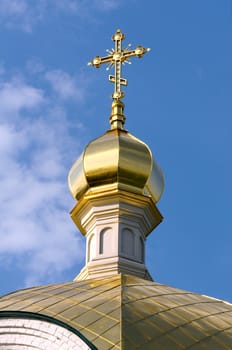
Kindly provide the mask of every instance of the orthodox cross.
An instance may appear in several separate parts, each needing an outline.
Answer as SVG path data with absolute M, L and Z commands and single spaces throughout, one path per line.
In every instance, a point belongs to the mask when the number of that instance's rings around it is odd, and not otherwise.
M 129 60 L 131 57 L 136 56 L 140 58 L 147 52 L 150 51 L 150 48 L 145 48 L 139 45 L 133 50 L 129 49 L 131 45 L 129 44 L 127 48 L 123 49 L 122 46 L 122 42 L 125 38 L 125 35 L 118 29 L 111 39 L 115 42 L 115 49 L 107 50 L 108 55 L 103 57 L 97 56 L 91 61 L 87 64 L 99 68 L 103 63 L 108 63 L 107 70 L 109 70 L 113 65 L 115 68 L 115 75 L 109 75 L 109 81 L 114 83 L 114 92 L 111 97 L 115 100 L 119 100 L 124 97 L 124 93 L 121 90 L 121 85 L 127 86 L 127 79 L 121 78 L 122 68 L 122 64 L 126 63 L 131 64 Z

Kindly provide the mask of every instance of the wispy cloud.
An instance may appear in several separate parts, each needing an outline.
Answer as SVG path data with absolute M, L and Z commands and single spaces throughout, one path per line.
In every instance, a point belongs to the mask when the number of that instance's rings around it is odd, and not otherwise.
M 16 79 L 9 81 L 5 81 L 0 84 L 0 111 L 3 115 L 2 119 L 6 115 L 13 113 L 18 114 L 24 109 L 29 109 L 34 108 L 39 105 L 43 102 L 43 92 L 40 90 L 26 84 L 25 84 L 16 78 Z
M 85 18 L 90 15 L 90 17 L 95 16 L 96 11 L 101 12 L 110 11 L 120 6 L 121 0 L 49 0 L 38 0 L 34 1 L 28 0 L 0 0 L 0 22 L 9 28 L 15 28 L 20 29 L 26 32 L 31 32 L 34 26 L 46 18 L 51 17 L 55 13 L 62 13 L 64 12 L 77 15 L 80 18 Z
M 100 11 L 107 11 L 112 10 L 120 6 L 121 1 L 119 0 L 68 0 L 54 0 L 54 2 L 58 8 L 68 11 L 78 13 L 81 15 L 82 11 L 86 10 L 90 11 L 94 9 Z
M 115 0 L 100 0 L 102 1 L 95 0 L 94 2 L 96 7 L 100 8 L 98 9 L 100 10 L 107 11 L 112 10 L 120 6 L 121 1 Z
M 43 18 L 46 7 L 46 0 L 39 0 L 33 3 L 29 0 L 0 0 L 0 21 L 4 24 L 9 28 L 17 28 L 21 29 L 26 32 L 31 32 L 32 28 L 37 22 Z
M 0 82 L 0 179 L 1 183 L 0 206 L 0 232 L 1 236 L 0 253 L 0 260 L 6 259 L 13 264 L 18 260 L 27 272 L 25 284 L 42 283 L 47 278 L 55 278 L 66 269 L 77 263 L 79 257 L 83 256 L 83 248 L 78 235 L 69 217 L 68 212 L 73 204 L 67 188 L 66 181 L 67 172 L 66 157 L 72 142 L 69 132 L 69 123 L 64 108 L 60 105 L 55 103 L 52 97 L 53 90 L 43 90 L 36 87 L 30 81 L 13 77 Z M 56 91 L 66 97 L 70 96 L 68 92 Z M 60 75 L 67 77 L 67 73 L 59 71 Z M 55 73 L 47 72 L 46 77 Z
M 45 74 L 45 78 L 49 81 L 53 89 L 58 95 L 59 98 L 64 99 L 73 99 L 82 100 L 84 96 L 83 93 L 84 92 L 82 88 L 77 86 L 79 85 L 78 84 L 76 80 L 68 74 L 67 73 L 60 70 L 52 70 L 54 71 L 50 71 Z

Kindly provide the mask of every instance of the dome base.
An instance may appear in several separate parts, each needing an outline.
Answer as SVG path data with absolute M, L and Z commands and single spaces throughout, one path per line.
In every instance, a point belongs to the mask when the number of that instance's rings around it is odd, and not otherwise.
M 162 220 L 162 216 L 149 196 L 123 191 L 118 189 L 114 189 L 103 193 L 102 192 L 96 197 L 96 193 L 85 195 L 83 197 L 72 210 L 71 216 L 74 222 L 86 237 L 86 265 L 79 275 L 77 276 L 76 280 L 107 276 L 112 274 L 125 273 L 152 280 L 145 266 L 145 242 L 147 237 L 150 233 Z

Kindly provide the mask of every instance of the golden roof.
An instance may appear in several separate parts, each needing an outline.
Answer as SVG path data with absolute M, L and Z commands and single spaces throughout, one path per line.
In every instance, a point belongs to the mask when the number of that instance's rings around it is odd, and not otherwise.
M 89 143 L 82 154 L 74 163 L 69 172 L 68 179 L 69 186 L 72 196 L 77 200 L 87 193 L 91 192 L 91 194 L 110 189 L 115 188 L 126 190 L 130 192 L 144 194 L 151 197 L 154 203 L 158 202 L 162 194 L 164 187 L 164 183 L 163 174 L 161 169 L 153 158 L 149 147 L 143 142 L 129 133 L 124 129 L 125 118 L 124 113 L 124 105 L 121 100 L 125 94 L 121 89 L 121 85 L 127 85 L 127 79 L 121 77 L 122 69 L 122 65 L 133 57 L 140 58 L 151 49 L 145 48 L 140 45 L 135 49 L 123 48 L 122 43 L 126 36 L 118 29 L 111 39 L 115 42 L 115 48 L 111 50 L 107 50 L 108 55 L 103 57 L 97 56 L 88 64 L 97 68 L 104 64 L 108 64 L 108 68 L 114 67 L 115 71 L 115 76 L 109 75 L 109 81 L 114 83 L 114 92 L 112 96 L 113 101 L 110 119 L 111 129 L 103 135 Z
M 116 275 L 108 278 L 88 280 L 33 288 L 22 290 L 9 294 L 0 298 L 0 317 L 17 315 L 21 313 L 30 317 L 30 313 L 34 315 L 41 315 L 68 325 L 79 332 L 95 346 L 102 350 L 130 349 L 145 350 L 180 350 L 184 349 L 199 350 L 230 350 L 232 345 L 232 305 L 223 301 L 200 295 L 128 275 Z
M 95 192 L 101 190 L 103 193 L 107 187 L 115 185 L 120 189 L 126 190 L 130 192 L 139 193 L 144 193 L 151 196 L 154 203 L 158 201 L 162 194 L 164 186 L 163 175 L 160 168 L 153 159 L 152 154 L 148 146 L 143 142 L 125 130 L 117 129 L 107 130 L 106 133 L 89 143 L 80 157 L 73 165 L 70 170 L 68 179 L 70 191 L 75 199 L 80 199 L 82 195 L 88 191 Z

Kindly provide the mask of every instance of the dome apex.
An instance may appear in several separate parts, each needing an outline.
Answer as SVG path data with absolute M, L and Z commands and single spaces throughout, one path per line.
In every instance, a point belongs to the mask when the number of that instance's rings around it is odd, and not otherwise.
M 70 170 L 68 179 L 70 191 L 75 199 L 79 200 L 84 193 L 91 189 L 91 193 L 96 188 L 108 186 L 112 186 L 132 192 L 150 195 L 154 203 L 158 201 L 163 191 L 164 184 L 162 171 L 153 159 L 152 154 L 148 146 L 143 142 L 125 130 L 117 129 L 108 130 L 108 131 L 98 138 L 89 143 L 77 161 L 73 165 Z

